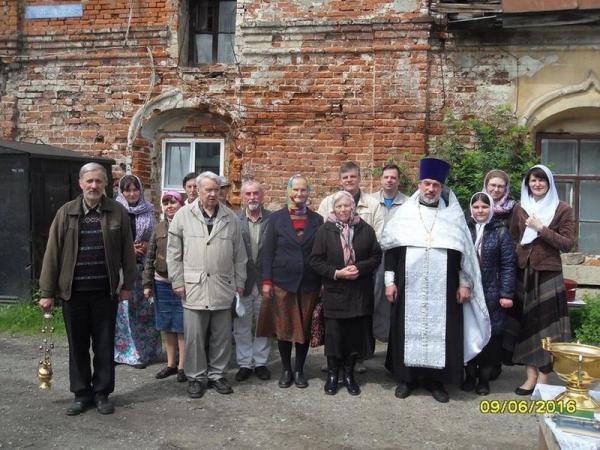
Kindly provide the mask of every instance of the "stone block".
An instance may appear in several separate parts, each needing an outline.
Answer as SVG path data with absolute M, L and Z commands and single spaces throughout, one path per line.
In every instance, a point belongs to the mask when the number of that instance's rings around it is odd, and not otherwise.
M 581 264 L 585 261 L 585 257 L 583 254 L 579 253 L 565 253 L 561 255 L 561 256 L 563 264 L 568 265 L 577 265 Z

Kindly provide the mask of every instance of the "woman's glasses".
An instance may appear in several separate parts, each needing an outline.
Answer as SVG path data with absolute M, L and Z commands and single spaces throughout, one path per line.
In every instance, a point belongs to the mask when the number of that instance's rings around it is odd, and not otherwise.
M 488 183 L 488 185 L 487 186 L 489 190 L 496 190 L 501 191 L 505 190 L 506 186 L 507 185 L 496 184 Z

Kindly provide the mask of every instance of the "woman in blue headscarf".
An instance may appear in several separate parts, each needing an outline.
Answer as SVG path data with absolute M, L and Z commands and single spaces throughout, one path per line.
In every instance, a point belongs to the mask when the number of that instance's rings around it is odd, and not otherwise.
M 286 206 L 271 215 L 263 246 L 263 298 L 256 335 L 260 337 L 277 337 L 283 371 L 278 384 L 282 388 L 289 388 L 293 382 L 299 388 L 306 388 L 308 383 L 303 370 L 309 347 L 310 337 L 311 316 L 318 299 L 321 286 L 321 278 L 309 264 L 309 257 L 312 250 L 316 232 L 323 222 L 322 216 L 307 208 L 307 203 L 310 193 L 310 186 L 307 179 L 299 174 L 295 174 L 288 182 L 286 192 Z M 291 356 L 293 345 L 296 351 L 295 365 L 292 371 Z

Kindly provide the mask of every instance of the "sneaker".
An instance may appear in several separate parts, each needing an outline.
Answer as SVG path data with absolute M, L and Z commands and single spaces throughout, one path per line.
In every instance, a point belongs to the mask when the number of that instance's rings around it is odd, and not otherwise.
M 204 384 L 199 381 L 195 380 L 191 380 L 193 381 L 189 381 L 187 389 L 188 395 L 191 398 L 200 398 L 205 394 L 206 388 Z
M 254 371 L 257 377 L 261 380 L 268 380 L 271 378 L 271 374 L 269 370 L 266 366 L 259 366 L 255 367 Z
M 217 391 L 218 393 L 228 395 L 226 394 L 231 394 L 233 393 L 233 389 L 229 386 L 227 380 L 223 377 L 216 380 L 209 380 L 208 385 L 208 387 L 213 389 Z
M 177 372 L 177 376 L 176 378 L 177 382 L 185 382 L 187 381 L 187 377 L 183 369 L 179 369 Z
M 157 379 L 163 379 L 176 374 L 178 372 L 176 367 L 170 367 L 167 365 L 159 372 L 155 375 L 156 380 Z

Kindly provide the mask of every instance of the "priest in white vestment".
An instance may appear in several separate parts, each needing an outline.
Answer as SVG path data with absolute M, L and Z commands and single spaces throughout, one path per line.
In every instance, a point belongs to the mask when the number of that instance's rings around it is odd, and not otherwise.
M 433 158 L 424 158 L 420 165 L 419 189 L 397 212 L 385 226 L 380 245 L 385 251 L 385 272 L 386 298 L 392 303 L 391 330 L 385 366 L 394 374 L 398 385 L 394 394 L 399 398 L 407 398 L 421 381 L 437 401 L 445 403 L 450 399 L 443 385 L 448 383 L 460 385 L 464 376 L 464 364 L 478 354 L 488 341 L 491 334 L 490 321 L 481 284 L 481 277 L 477 258 L 462 210 L 454 194 L 444 185 L 450 169 L 448 162 Z

